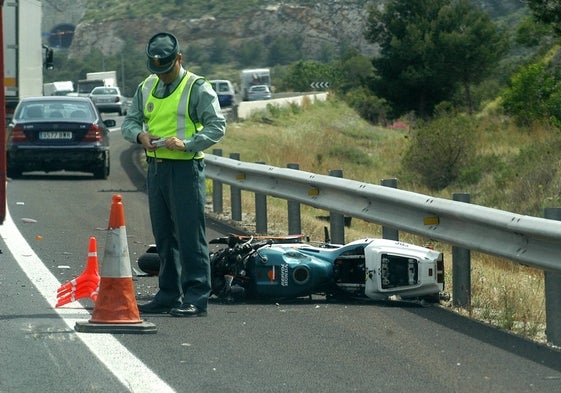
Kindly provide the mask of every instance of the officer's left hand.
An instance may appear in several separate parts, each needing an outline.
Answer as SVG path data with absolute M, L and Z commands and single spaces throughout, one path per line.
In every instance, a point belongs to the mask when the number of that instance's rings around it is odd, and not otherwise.
M 180 139 L 176 137 L 171 137 L 166 140 L 166 144 L 165 147 L 170 150 L 176 150 L 185 151 L 186 149 L 184 142 Z

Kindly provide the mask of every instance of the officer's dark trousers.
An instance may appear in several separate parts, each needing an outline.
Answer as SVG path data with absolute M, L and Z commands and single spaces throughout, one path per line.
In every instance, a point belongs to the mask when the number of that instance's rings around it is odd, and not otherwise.
M 205 217 L 204 213 L 206 194 L 204 170 L 205 165 L 204 160 L 162 160 L 149 158 L 147 180 L 150 215 L 153 233 L 160 258 L 159 290 L 154 299 L 158 303 L 171 305 L 192 304 L 206 311 L 210 290 L 210 271 L 209 250 L 205 230 Z

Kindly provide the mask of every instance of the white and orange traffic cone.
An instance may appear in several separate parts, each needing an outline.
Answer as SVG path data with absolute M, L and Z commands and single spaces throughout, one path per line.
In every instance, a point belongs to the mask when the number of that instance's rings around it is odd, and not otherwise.
M 101 276 L 98 294 L 91 319 L 86 322 L 77 322 L 75 326 L 76 332 L 125 333 L 156 333 L 156 328 L 154 324 L 146 322 L 140 319 L 140 315 L 136 301 L 128 248 L 123 204 L 121 195 L 113 194 L 109 222 L 108 233 L 103 261 L 101 267 Z
M 58 307 L 83 298 L 90 298 L 95 302 L 97 298 L 100 279 L 98 268 L 98 264 L 96 238 L 91 236 L 89 242 L 88 256 L 85 269 L 78 277 L 60 286 L 57 291 L 57 300 L 56 307 Z

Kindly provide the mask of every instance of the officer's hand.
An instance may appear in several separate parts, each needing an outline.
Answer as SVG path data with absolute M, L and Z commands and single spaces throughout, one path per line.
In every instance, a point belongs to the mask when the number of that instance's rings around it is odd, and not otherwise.
M 157 149 L 157 146 L 152 145 L 151 141 L 159 138 L 146 132 L 142 132 L 138 135 L 137 139 L 139 143 L 143 145 L 144 148 L 148 151 L 153 151 Z
M 170 150 L 176 150 L 185 151 L 185 146 L 184 142 L 180 139 L 176 137 L 171 137 L 167 139 L 166 143 L 166 147 Z

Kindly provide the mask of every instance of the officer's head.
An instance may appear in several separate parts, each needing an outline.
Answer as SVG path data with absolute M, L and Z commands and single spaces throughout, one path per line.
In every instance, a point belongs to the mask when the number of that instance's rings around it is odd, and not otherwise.
M 173 34 L 165 32 L 161 32 L 150 38 L 146 47 L 147 63 L 147 67 L 153 74 L 165 74 L 172 71 L 177 61 L 181 56 L 177 39 Z

